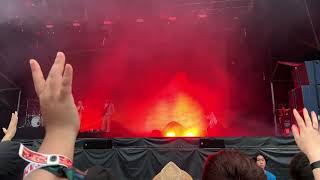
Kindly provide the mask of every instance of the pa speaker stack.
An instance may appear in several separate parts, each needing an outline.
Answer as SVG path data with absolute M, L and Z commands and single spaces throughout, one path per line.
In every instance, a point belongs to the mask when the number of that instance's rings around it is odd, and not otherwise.
M 319 113 L 320 99 L 320 61 L 318 60 L 315 60 L 311 61 L 306 61 L 302 64 L 298 66 L 297 66 L 291 71 L 294 83 L 294 89 L 292 89 L 289 93 L 289 101 L 290 107 L 291 109 L 295 108 L 300 112 L 302 112 L 302 110 L 305 106 L 309 111 L 314 111 L 318 114 Z M 292 117 L 292 121 L 295 122 L 293 115 Z

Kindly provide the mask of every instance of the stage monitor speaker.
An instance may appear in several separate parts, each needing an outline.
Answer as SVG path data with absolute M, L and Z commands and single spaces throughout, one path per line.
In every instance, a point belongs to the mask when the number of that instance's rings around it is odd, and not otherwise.
M 78 138 L 103 138 L 105 137 L 105 133 L 97 131 L 87 131 L 83 132 L 80 132 L 77 137 Z
M 293 68 L 292 73 L 292 75 L 294 83 L 294 87 L 298 87 L 304 85 L 320 85 L 320 60 L 315 60 L 311 61 L 306 61 L 302 64 Z
M 225 148 L 225 141 L 220 139 L 200 139 L 200 145 L 199 143 L 200 148 Z
M 83 149 L 111 149 L 113 147 L 112 144 L 112 140 L 104 139 L 88 139 L 90 140 L 85 140 L 84 144 L 83 145 Z

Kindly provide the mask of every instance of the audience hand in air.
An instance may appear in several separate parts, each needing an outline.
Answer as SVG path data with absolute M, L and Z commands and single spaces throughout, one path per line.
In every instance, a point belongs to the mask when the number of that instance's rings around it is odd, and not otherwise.
M 11 119 L 9 125 L 7 129 L 6 128 L 2 128 L 3 131 L 5 135 L 2 139 L 1 141 L 9 141 L 15 136 L 17 128 L 18 118 L 18 114 L 16 110 L 15 112 L 11 114 Z
M 80 124 L 79 117 L 72 93 L 72 86 L 73 70 L 70 64 L 65 64 L 65 56 L 62 52 L 58 52 L 55 61 L 50 71 L 46 80 L 45 80 L 40 66 L 36 60 L 30 60 L 30 64 L 35 88 L 37 94 L 39 98 L 42 116 L 43 116 L 44 124 L 46 130 L 46 134 L 51 133 L 57 134 L 60 132 L 68 132 L 76 136 L 79 130 Z
M 318 120 L 317 116 L 315 112 L 311 112 L 311 119 L 308 112 L 304 107 L 303 112 L 303 118 L 302 118 L 295 108 L 293 111 L 293 113 L 297 123 L 298 127 L 295 125 L 292 126 L 292 132 L 296 142 L 301 151 L 305 153 L 309 159 L 310 163 L 320 160 L 320 134 L 319 129 Z

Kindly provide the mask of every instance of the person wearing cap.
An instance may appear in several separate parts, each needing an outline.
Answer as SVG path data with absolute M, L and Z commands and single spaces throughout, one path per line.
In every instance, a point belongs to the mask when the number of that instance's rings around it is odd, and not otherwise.
M 185 180 L 191 180 L 193 179 L 188 173 L 183 170 L 182 170 L 174 163 L 170 161 L 169 163 L 165 165 L 163 169 L 152 179 L 155 180 L 178 180 L 176 179 Z

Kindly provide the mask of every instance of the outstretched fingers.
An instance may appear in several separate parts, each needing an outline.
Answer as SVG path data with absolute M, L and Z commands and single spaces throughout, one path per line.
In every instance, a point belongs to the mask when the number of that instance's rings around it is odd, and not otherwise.
M 53 65 L 52 66 L 48 75 L 47 81 L 49 86 L 54 92 L 58 90 L 60 87 L 61 82 L 64 69 L 65 63 L 65 56 L 62 52 L 58 52 L 55 60 Z
M 318 130 L 319 128 L 318 122 L 318 118 L 315 112 L 313 110 L 311 113 L 312 125 L 314 129 Z
M 61 92 L 61 98 L 64 98 L 72 93 L 72 85 L 73 73 L 73 69 L 71 65 L 69 64 L 68 63 L 65 67 L 65 69 L 62 80 L 62 84 L 60 94 Z
M 18 115 L 16 110 L 14 114 L 13 112 L 12 114 L 11 120 L 8 127 L 8 129 L 12 130 L 10 129 L 15 129 L 17 127 L 18 119 Z
M 38 95 L 44 90 L 45 85 L 45 81 L 41 68 L 39 64 L 36 60 L 32 59 L 31 59 L 29 63 L 30 63 L 31 70 L 32 72 L 32 76 L 34 84 L 35 90 Z
M 305 108 L 303 108 L 303 114 L 305 123 L 307 128 L 312 127 L 312 125 L 311 118 L 310 118 L 308 110 Z
M 18 117 L 18 112 L 16 110 L 13 114 L 12 112 L 11 119 L 12 120 L 13 119 L 17 119 Z
M 299 142 L 300 134 L 298 127 L 296 125 L 292 125 L 292 129 L 291 127 L 292 131 L 292 133 L 296 142 Z
M 2 128 L 3 133 L 6 134 L 7 134 L 7 129 L 6 128 Z
M 54 63 L 51 68 L 48 76 L 48 77 L 52 76 L 50 77 L 62 76 L 64 68 L 65 62 L 65 57 L 64 53 L 60 52 L 58 52 L 55 59 Z
M 305 123 L 303 119 L 300 115 L 296 109 L 294 109 L 293 112 L 295 118 L 299 129 L 305 129 L 306 127 Z

